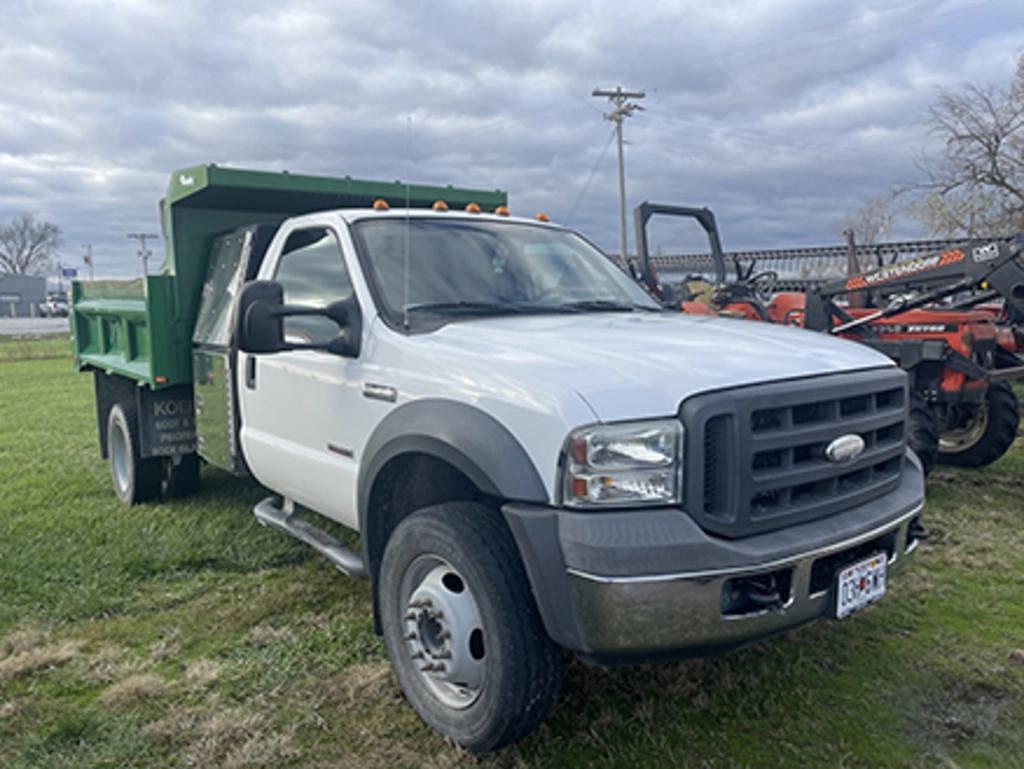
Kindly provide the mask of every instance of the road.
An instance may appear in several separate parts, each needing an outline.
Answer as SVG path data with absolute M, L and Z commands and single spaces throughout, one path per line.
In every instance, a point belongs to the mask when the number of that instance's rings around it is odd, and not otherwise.
M 54 334 L 64 332 L 69 332 L 69 322 L 67 318 L 0 318 L 0 336 L 36 336 Z

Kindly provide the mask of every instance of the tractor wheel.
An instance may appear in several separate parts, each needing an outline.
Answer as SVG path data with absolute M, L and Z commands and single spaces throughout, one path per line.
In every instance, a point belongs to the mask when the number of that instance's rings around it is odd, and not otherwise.
M 1015 440 L 1019 424 L 1019 404 L 1011 386 L 1005 382 L 990 383 L 984 401 L 967 412 L 962 413 L 958 424 L 940 435 L 938 460 L 942 463 L 962 467 L 980 467 L 990 464 L 1003 456 Z
M 915 392 L 911 392 L 910 397 L 908 429 L 908 441 L 910 448 L 914 450 L 921 462 L 925 477 L 929 474 L 936 461 L 939 451 L 939 434 L 935 413 L 922 396 Z

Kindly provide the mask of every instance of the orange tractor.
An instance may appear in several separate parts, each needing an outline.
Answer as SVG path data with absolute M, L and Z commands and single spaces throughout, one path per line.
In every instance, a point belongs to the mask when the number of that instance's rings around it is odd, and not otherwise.
M 961 247 L 884 266 L 799 292 L 775 290 L 779 276 L 771 270 L 754 273 L 755 263 L 735 263 L 735 280 L 729 280 L 714 216 L 709 209 L 643 203 L 635 210 L 639 258 L 638 275 L 655 295 L 688 313 L 724 315 L 806 328 L 855 340 L 873 347 L 896 361 L 910 376 L 911 397 L 908 439 L 928 471 L 935 462 L 968 467 L 985 466 L 1004 455 L 1016 437 L 1019 421 L 1019 404 L 1009 381 L 1024 375 L 1024 235 L 1004 240 L 970 242 Z M 673 286 L 661 284 L 648 255 L 647 224 L 654 214 L 693 218 L 707 233 L 715 275 L 712 281 L 700 275 Z

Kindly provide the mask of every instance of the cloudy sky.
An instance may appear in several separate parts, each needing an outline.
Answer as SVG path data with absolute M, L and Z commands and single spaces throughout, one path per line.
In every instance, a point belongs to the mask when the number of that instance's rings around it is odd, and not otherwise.
M 972 82 L 1005 86 L 1024 47 L 1024 4 L 1018 0 L 730 0 L 683 2 L 400 2 L 357 0 L 343 2 L 85 1 L 0 0 L 0 219 L 29 210 L 60 224 L 64 233 L 63 260 L 79 266 L 85 243 L 93 243 L 98 276 L 139 274 L 129 231 L 159 231 L 157 204 L 173 168 L 201 163 L 508 189 L 514 214 L 543 210 L 617 251 L 617 211 L 614 146 L 593 87 L 620 85 L 646 91 L 645 109 L 626 123 L 628 199 L 708 205 L 717 211 L 726 249 L 835 242 L 837 222 L 866 198 L 919 178 L 914 159 L 930 145 L 923 118 L 938 89 Z M 691 246 L 684 234 L 663 226 L 655 244 L 667 250 Z M 898 221 L 895 236 L 921 235 L 913 220 Z

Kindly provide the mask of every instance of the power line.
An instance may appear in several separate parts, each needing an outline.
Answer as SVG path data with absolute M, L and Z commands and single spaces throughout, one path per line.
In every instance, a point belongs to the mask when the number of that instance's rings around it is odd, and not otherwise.
M 620 251 L 622 260 L 627 258 L 626 210 L 623 135 L 622 126 L 625 118 L 632 116 L 636 110 L 643 110 L 643 107 L 628 100 L 645 98 L 646 94 L 642 91 L 625 91 L 621 85 L 613 89 L 605 89 L 595 88 L 592 92 L 593 97 L 607 97 L 614 108 L 610 112 L 604 114 L 604 118 L 615 124 L 615 134 L 617 142 L 617 153 L 620 221 Z
M 591 169 L 586 181 L 576 199 L 565 221 L 566 226 L 570 226 L 579 205 L 589 190 L 590 185 L 598 168 L 603 161 L 614 137 L 617 131 L 612 130 L 609 134 L 605 144 L 600 154 Z

